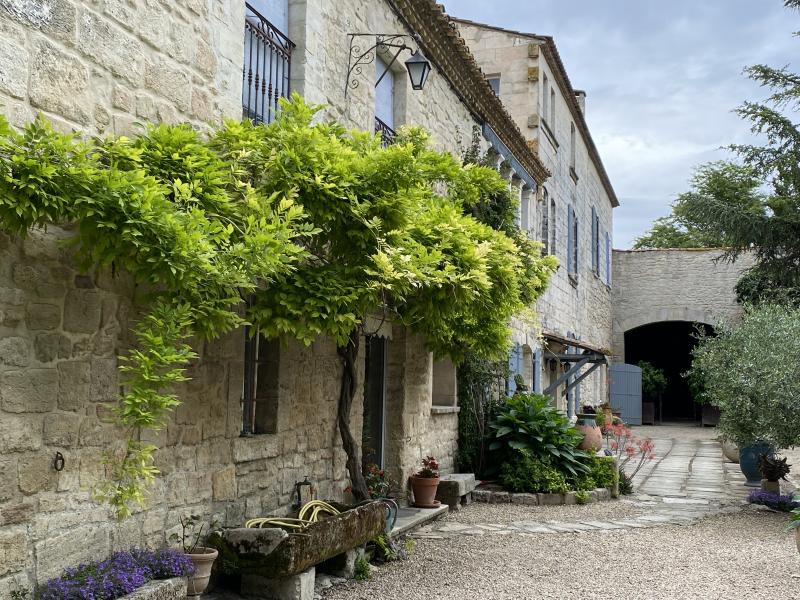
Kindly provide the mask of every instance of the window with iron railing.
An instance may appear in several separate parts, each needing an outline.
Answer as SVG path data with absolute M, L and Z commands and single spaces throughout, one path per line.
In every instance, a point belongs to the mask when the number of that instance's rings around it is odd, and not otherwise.
M 396 136 L 396 132 L 379 118 L 375 116 L 375 133 L 380 133 L 381 137 L 381 146 L 384 148 L 394 143 Z
M 246 11 L 244 31 L 244 54 L 242 98 L 243 116 L 257 123 L 268 123 L 274 120 L 280 98 L 290 96 L 291 56 L 294 45 L 290 39 L 249 3 L 246 3 Z

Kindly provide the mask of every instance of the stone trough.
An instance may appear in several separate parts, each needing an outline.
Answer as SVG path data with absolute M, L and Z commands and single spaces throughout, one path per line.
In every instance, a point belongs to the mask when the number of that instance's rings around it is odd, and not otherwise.
M 279 600 L 305 600 L 312 596 L 315 567 L 324 563 L 336 575 L 351 575 L 357 549 L 384 532 L 386 509 L 382 502 L 371 502 L 318 521 L 299 531 L 290 533 L 280 528 L 238 528 L 223 530 L 212 535 L 209 543 L 220 551 L 219 563 L 225 565 L 226 572 L 242 575 L 242 593 L 255 597 Z

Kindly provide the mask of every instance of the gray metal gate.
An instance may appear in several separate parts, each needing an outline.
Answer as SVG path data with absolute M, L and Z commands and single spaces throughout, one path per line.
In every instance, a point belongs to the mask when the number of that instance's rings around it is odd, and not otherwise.
M 610 368 L 610 397 L 612 408 L 621 411 L 621 417 L 624 422 L 633 425 L 642 425 L 642 399 L 641 386 L 642 382 L 641 369 L 637 366 L 624 363 L 613 363 Z

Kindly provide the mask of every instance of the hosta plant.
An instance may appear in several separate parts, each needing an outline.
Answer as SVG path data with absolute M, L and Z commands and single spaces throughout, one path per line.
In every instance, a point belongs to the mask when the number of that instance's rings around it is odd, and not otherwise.
M 519 393 L 508 399 L 491 424 L 494 439 L 489 449 L 495 452 L 500 463 L 515 459 L 519 451 L 526 451 L 532 456 L 553 465 L 566 475 L 576 476 L 580 473 L 586 473 L 589 469 L 586 463 L 589 455 L 578 448 L 583 438 L 583 434 L 570 425 L 568 418 L 551 405 L 549 397 L 539 394 L 527 394 Z

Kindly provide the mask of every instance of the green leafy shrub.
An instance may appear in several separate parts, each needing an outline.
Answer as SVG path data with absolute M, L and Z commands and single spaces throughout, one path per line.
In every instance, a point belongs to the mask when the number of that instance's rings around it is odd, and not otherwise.
M 746 310 L 740 325 L 734 327 L 724 323 L 718 324 L 715 337 L 703 337 L 693 351 L 692 371 L 698 370 L 702 377 L 708 399 L 721 410 L 719 427 L 723 435 L 743 447 L 758 441 L 766 442 L 777 448 L 787 448 L 800 444 L 800 379 L 797 375 L 797 366 L 800 362 L 800 308 L 771 305 L 760 305 Z
M 653 398 L 664 392 L 667 386 L 667 380 L 663 370 L 646 361 L 641 361 L 636 364 L 641 368 L 642 382 L 642 395 L 646 398 Z
M 535 456 L 528 450 L 521 450 L 516 453 L 515 459 L 505 462 L 501 469 L 501 481 L 504 487 L 513 492 L 535 493 L 539 492 L 546 493 L 563 493 L 570 491 L 564 474 L 547 459 L 541 459 Z
M 618 469 L 619 487 L 619 495 L 629 495 L 633 493 L 633 483 L 631 478 L 627 475 L 623 469 Z
M 575 496 L 576 504 L 580 505 L 584 505 L 588 503 L 589 499 L 589 495 L 587 491 L 583 490 L 579 490 L 575 492 Z
M 367 556 L 361 555 L 356 560 L 354 566 L 354 579 L 358 581 L 368 581 L 371 577 L 371 566 Z
M 549 397 L 539 394 L 525 394 L 519 393 L 508 399 L 490 425 L 494 439 L 489 449 L 498 453 L 501 462 L 513 462 L 519 451 L 526 450 L 529 455 L 555 467 L 560 472 L 573 477 L 589 471 L 586 463 L 590 455 L 577 448 L 583 438 L 583 434 L 570 425 L 568 418 L 551 405 Z
M 595 483 L 595 488 L 612 488 L 616 485 L 618 476 L 615 466 L 615 462 L 613 457 L 599 456 L 592 456 L 589 465 L 590 470 L 589 475 Z
M 573 489 L 580 491 L 587 491 L 599 488 L 606 488 L 610 489 L 614 487 L 616 480 L 616 471 L 613 457 L 593 455 L 587 458 L 586 464 L 588 468 L 588 472 L 584 473 L 579 473 L 577 477 L 572 477 L 568 478 L 568 482 Z

